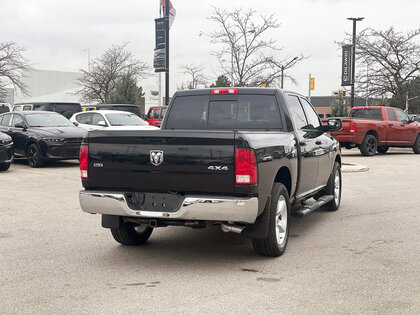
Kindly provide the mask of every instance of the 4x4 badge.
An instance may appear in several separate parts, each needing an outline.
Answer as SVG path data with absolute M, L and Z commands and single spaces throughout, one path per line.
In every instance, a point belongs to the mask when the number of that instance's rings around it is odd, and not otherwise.
M 161 164 L 163 161 L 163 151 L 159 150 L 151 150 L 150 153 L 150 161 L 153 165 L 157 166 Z

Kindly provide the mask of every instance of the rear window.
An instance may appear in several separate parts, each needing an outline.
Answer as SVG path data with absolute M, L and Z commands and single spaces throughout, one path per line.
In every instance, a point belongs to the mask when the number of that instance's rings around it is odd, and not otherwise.
M 171 107 L 170 113 L 167 118 L 166 129 L 254 129 L 259 130 L 278 129 L 282 129 L 280 114 L 275 97 L 270 95 L 238 95 L 237 99 L 233 100 L 216 100 L 210 100 L 208 96 L 182 96 L 175 99 Z
M 364 108 L 360 109 L 355 109 L 351 110 L 350 115 L 350 117 L 365 119 L 378 120 L 383 120 L 381 109 L 377 108 Z

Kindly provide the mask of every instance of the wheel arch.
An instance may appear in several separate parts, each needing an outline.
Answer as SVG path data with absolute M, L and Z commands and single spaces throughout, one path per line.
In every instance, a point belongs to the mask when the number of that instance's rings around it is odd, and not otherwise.
M 379 140 L 378 137 L 378 133 L 374 130 L 370 130 L 368 131 L 367 131 L 364 137 L 364 139 L 367 135 L 371 135 L 375 136 L 375 137 L 377 141 Z
M 37 140 L 33 138 L 29 138 L 26 142 L 25 147 L 25 148 L 24 152 L 26 156 L 27 152 L 27 151 L 29 147 L 31 144 L 35 144 L 38 145 L 39 148 L 40 146 Z
M 292 180 L 290 171 L 286 166 L 282 166 L 278 171 L 275 177 L 274 182 L 282 183 L 286 188 L 289 194 L 289 196 L 291 196 L 292 184 Z

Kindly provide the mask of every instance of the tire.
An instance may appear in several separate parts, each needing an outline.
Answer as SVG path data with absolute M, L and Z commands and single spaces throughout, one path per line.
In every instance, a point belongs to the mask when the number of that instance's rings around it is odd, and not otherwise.
M 266 239 L 252 239 L 252 244 L 254 249 L 257 254 L 262 256 L 277 257 L 282 255 L 286 249 L 289 236 L 290 224 L 290 204 L 288 191 L 284 185 L 280 183 L 274 183 L 272 190 L 272 197 L 270 202 L 266 207 L 265 211 L 269 211 L 268 230 L 268 234 Z
M 377 152 L 383 154 L 384 154 L 388 151 L 389 147 L 390 146 L 378 146 L 377 148 Z
M 375 136 L 368 134 L 370 135 L 366 135 L 361 145 L 360 146 L 360 151 L 362 155 L 367 156 L 374 156 L 377 150 L 377 140 Z
M 339 209 L 341 203 L 342 181 L 342 177 L 340 164 L 337 162 L 335 162 L 334 165 L 332 172 L 330 176 L 326 187 L 324 191 L 326 196 L 327 195 L 334 195 L 334 199 L 332 200 L 328 203 L 323 206 L 323 210 L 324 209 L 328 211 L 335 211 Z
M 419 134 L 416 139 L 413 145 L 413 152 L 416 154 L 420 154 L 420 134 Z
M 127 222 L 122 224 L 117 228 L 111 230 L 112 235 L 115 240 L 119 243 L 126 245 L 140 245 L 146 243 L 154 229 L 145 225 L 137 225 L 131 222 Z
M 11 164 L 9 163 L 0 163 L 0 171 L 5 171 L 9 169 Z
M 29 166 L 36 168 L 40 167 L 44 164 L 44 160 L 42 157 L 41 151 L 38 145 L 34 143 L 30 144 L 27 150 L 26 154 L 28 161 Z

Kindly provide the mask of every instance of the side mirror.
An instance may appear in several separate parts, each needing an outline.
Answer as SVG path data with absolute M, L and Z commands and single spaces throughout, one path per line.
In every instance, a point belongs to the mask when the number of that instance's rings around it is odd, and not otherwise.
M 23 124 L 25 123 L 18 123 L 13 126 L 16 128 L 24 129 L 27 127 Z
M 140 114 L 140 119 L 141 117 L 144 121 L 146 119 L 146 115 L 144 114 Z
M 323 131 L 328 132 L 337 131 L 342 129 L 342 120 L 339 118 L 329 118 L 327 122 L 327 124 L 322 126 L 323 130 Z
M 107 127 L 107 125 L 105 121 L 99 121 L 98 124 L 98 126 L 105 127 Z
M 417 121 L 416 116 L 412 116 L 409 120 L 410 123 L 415 122 Z
M 79 123 L 75 121 L 73 123 L 76 127 L 79 126 Z

